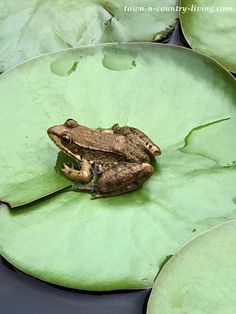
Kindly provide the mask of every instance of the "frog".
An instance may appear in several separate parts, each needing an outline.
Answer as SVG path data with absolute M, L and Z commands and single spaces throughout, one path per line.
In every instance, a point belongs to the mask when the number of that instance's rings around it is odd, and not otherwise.
M 77 190 L 90 192 L 93 198 L 105 197 L 119 195 L 133 191 L 142 186 L 144 182 L 153 175 L 154 169 L 152 164 L 153 158 L 161 154 L 161 149 L 147 135 L 137 128 L 128 126 L 121 126 L 114 124 L 110 129 L 97 129 L 88 127 L 78 123 L 75 119 L 69 118 L 63 124 L 50 127 L 47 131 L 49 137 L 59 148 L 63 152 L 73 158 L 74 164 L 63 163 L 61 170 L 62 174 L 71 181 L 79 183 Z

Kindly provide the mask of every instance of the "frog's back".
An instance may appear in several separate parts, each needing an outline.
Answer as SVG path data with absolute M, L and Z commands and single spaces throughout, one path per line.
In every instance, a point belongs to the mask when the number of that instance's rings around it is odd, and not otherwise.
M 101 160 L 107 160 L 108 162 L 115 161 L 141 162 L 149 162 L 150 160 L 149 156 L 147 155 L 145 151 L 133 143 L 126 137 L 122 135 L 114 133 L 112 130 L 105 130 L 101 131 L 84 127 L 80 131 L 78 127 L 77 131 L 77 136 L 83 155 L 89 157 L 95 161 L 98 159 Z

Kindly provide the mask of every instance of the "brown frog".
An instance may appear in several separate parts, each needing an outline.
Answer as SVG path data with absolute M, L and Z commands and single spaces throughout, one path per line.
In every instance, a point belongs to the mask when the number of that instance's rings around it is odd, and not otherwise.
M 82 183 L 83 187 L 77 189 L 84 190 L 94 193 L 95 198 L 97 197 L 119 195 L 136 189 L 140 186 L 152 175 L 154 170 L 151 164 L 151 159 L 155 156 L 161 154 L 160 148 L 155 144 L 141 131 L 133 127 L 126 126 L 120 127 L 116 124 L 111 129 L 105 130 L 100 130 L 91 128 L 78 124 L 78 122 L 72 119 L 68 119 L 64 124 L 51 127 L 47 131 L 49 136 L 60 149 L 74 159 L 77 165 L 77 170 L 74 165 L 70 166 L 64 162 L 61 170 L 68 179 Z

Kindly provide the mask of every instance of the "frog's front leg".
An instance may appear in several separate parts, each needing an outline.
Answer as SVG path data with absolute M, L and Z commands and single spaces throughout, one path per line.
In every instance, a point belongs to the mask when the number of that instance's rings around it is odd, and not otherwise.
M 74 168 L 73 166 L 71 167 L 64 163 L 63 166 L 63 168 L 61 170 L 65 176 L 69 179 L 73 181 L 78 181 L 85 184 L 86 183 L 90 182 L 92 179 L 93 174 L 92 173 L 92 167 L 90 163 L 86 162 L 81 162 L 80 165 L 81 168 L 79 170 L 75 169 Z
M 94 198 L 98 197 L 107 196 L 117 195 L 125 193 L 132 191 L 136 189 L 144 183 L 153 173 L 153 167 L 148 163 L 134 163 L 122 162 L 124 163 L 119 163 L 113 167 L 109 168 L 102 173 L 97 182 L 96 189 L 96 194 Z

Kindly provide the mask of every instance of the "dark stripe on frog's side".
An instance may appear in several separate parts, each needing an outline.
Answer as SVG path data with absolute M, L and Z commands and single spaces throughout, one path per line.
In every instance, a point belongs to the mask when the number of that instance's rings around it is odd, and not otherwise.
M 121 161 L 138 162 L 150 162 L 150 158 L 145 152 L 144 148 L 140 149 L 137 145 L 135 150 L 135 145 L 132 141 L 127 138 L 123 137 L 125 136 L 118 135 L 114 141 L 113 137 L 113 142 L 109 150 L 104 150 L 104 148 L 93 148 L 92 144 L 87 142 L 86 148 L 81 145 L 79 146 L 73 142 L 70 146 L 70 150 L 67 152 L 72 155 L 79 160 L 78 155 L 82 159 L 93 161 L 97 164 L 101 160 L 109 162 L 112 161 L 117 162 Z M 66 147 L 63 148 L 66 149 Z
M 105 161 L 106 162 L 108 163 L 113 162 L 125 161 L 125 160 L 124 156 L 121 155 L 116 153 L 110 152 L 106 152 L 98 150 L 83 148 L 79 148 L 79 153 L 81 157 L 81 160 L 88 160 L 96 163 L 99 164 Z
M 115 152 L 105 152 L 91 149 L 83 148 L 76 148 L 78 149 L 81 160 L 89 160 L 96 163 L 96 164 L 107 163 L 115 163 L 123 161 L 126 162 L 136 162 L 136 160 L 141 160 L 144 162 L 149 162 L 149 157 L 144 153 L 135 153 L 127 147 L 126 150 L 126 155 L 122 155 Z

